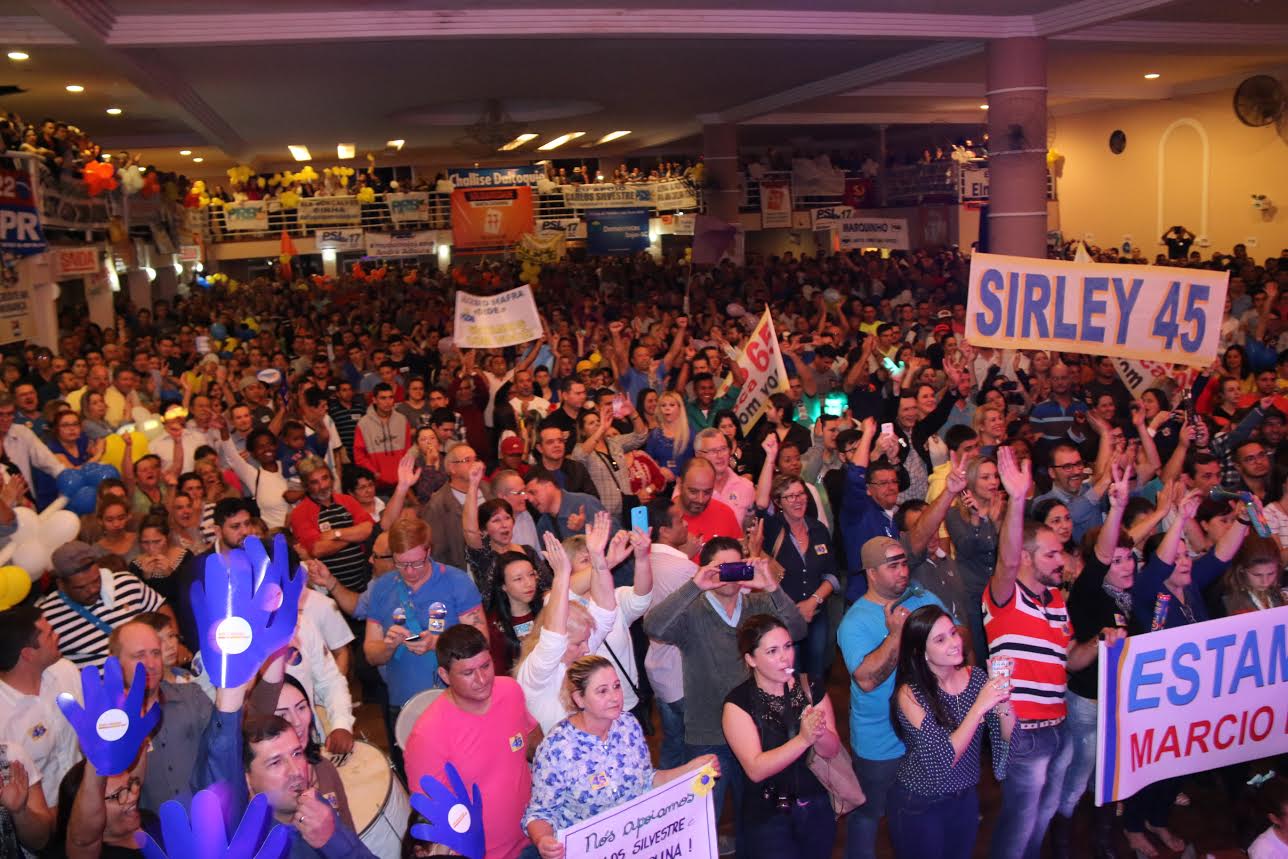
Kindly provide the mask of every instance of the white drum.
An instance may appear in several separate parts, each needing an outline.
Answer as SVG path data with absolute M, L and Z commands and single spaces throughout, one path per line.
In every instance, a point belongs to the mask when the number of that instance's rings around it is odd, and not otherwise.
M 428 689 L 417 693 L 407 700 L 401 709 L 395 724 L 395 741 L 398 747 L 405 751 L 407 741 L 416 723 L 434 700 L 446 690 L 442 689 Z
M 398 859 L 401 855 L 401 844 L 408 825 L 410 810 L 408 795 L 396 777 L 389 760 L 375 745 L 357 739 L 350 757 L 337 770 L 344 786 L 355 827 L 364 845 L 379 859 Z

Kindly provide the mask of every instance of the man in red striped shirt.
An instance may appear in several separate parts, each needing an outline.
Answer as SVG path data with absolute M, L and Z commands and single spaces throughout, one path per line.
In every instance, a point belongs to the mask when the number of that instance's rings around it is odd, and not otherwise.
M 998 449 L 998 472 L 1010 499 L 999 544 L 998 562 L 983 599 L 984 625 L 991 660 L 1002 656 L 1013 660 L 1011 705 L 1016 711 L 1018 729 L 1011 739 L 1007 775 L 1003 783 L 1003 802 L 991 848 L 990 859 L 1038 859 L 1046 830 L 1056 812 L 1062 781 L 1059 775 L 1071 764 L 1073 743 L 1065 728 L 1067 671 L 1085 668 L 1097 655 L 1097 639 L 1076 645 L 1060 588 L 1066 559 L 1061 539 L 1046 526 L 1024 520 L 1024 506 L 1032 483 L 1031 460 L 1019 467 L 1009 446 Z M 1053 828 L 1053 856 L 1070 857 L 1069 820 L 1063 817 Z M 1105 630 L 1100 637 L 1120 637 L 1120 630 Z

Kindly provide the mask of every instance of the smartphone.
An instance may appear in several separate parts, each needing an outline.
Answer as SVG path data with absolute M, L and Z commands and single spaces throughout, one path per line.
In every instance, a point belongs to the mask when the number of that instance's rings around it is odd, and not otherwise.
M 880 435 L 893 435 L 894 431 L 892 422 L 881 423 Z
M 418 641 L 421 637 L 423 633 L 415 633 L 408 636 L 404 639 L 404 642 L 413 642 Z
M 649 533 L 648 507 L 644 506 L 636 506 L 630 510 L 630 518 L 632 530 L 639 530 L 646 534 Z
M 719 579 L 723 582 L 751 581 L 754 576 L 754 568 L 750 562 L 741 561 L 739 562 L 728 562 L 719 564 Z
M 619 394 L 612 400 L 612 412 L 615 419 L 620 419 L 625 417 L 629 412 L 629 405 L 625 395 Z

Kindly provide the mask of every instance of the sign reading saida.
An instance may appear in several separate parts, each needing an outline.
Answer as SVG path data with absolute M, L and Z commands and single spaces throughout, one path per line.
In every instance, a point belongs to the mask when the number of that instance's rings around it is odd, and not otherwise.
M 1152 359 L 1197 366 L 1208 365 L 1216 358 L 1229 273 L 1155 266 L 1089 264 L 975 253 L 971 265 L 966 325 L 966 339 L 975 346 L 1051 350 L 1140 359 Z
M 532 231 L 533 221 L 532 188 L 519 186 L 484 189 L 457 189 L 452 194 L 452 225 L 454 249 L 458 251 L 477 251 L 498 250 L 514 246 L 522 235 Z

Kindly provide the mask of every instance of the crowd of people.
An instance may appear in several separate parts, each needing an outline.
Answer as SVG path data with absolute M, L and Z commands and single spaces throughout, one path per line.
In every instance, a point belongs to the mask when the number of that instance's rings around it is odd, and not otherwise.
M 481 793 L 488 857 L 565 857 L 557 832 L 702 766 L 716 772 L 716 815 L 730 802 L 720 851 L 746 857 L 875 857 L 885 826 L 896 857 L 971 857 L 978 848 L 981 784 L 1000 783 L 1001 807 L 987 822 L 992 857 L 1113 856 L 1123 841 L 1141 856 L 1185 848 L 1169 818 L 1195 792 L 1188 780 L 1168 780 L 1090 812 L 1092 838 L 1075 846 L 1072 823 L 1096 769 L 1097 643 L 1285 604 L 1282 569 L 1288 558 L 1288 326 L 1288 252 L 1258 262 L 1241 249 L 1192 264 L 1232 272 L 1220 361 L 1198 374 L 1171 372 L 1134 398 L 1107 357 L 986 349 L 964 341 L 967 257 L 955 250 L 757 258 L 691 275 L 681 263 L 642 256 L 546 266 L 536 289 L 544 330 L 540 339 L 503 350 L 461 350 L 452 338 L 454 291 L 490 293 L 517 285 L 517 264 L 460 265 L 447 272 L 387 271 L 383 282 L 217 284 L 147 308 L 122 303 L 114 329 L 66 315 L 57 348 L 21 347 L 0 365 L 0 540 L 59 499 L 58 475 L 119 452 L 120 477 L 103 479 L 77 538 L 56 549 L 27 602 L 0 614 L 1 848 L 87 859 L 137 855 L 136 831 L 153 830 L 161 802 L 228 780 L 239 803 L 264 793 L 296 856 L 442 855 L 407 829 L 391 847 L 369 840 L 345 762 L 368 746 L 355 732 L 355 707 L 368 705 L 384 721 L 383 749 L 409 791 L 453 768 Z M 242 687 L 212 685 L 190 587 L 213 558 L 277 535 L 308 578 L 291 642 Z M 112 658 L 143 677 L 162 717 L 130 772 L 105 777 L 86 759 L 55 698 L 81 695 L 80 669 Z M 1288 792 L 1270 760 L 1216 772 L 1238 824 L 1226 835 L 1259 859 L 1288 853 Z M 737 359 L 767 305 L 790 381 L 748 428 L 733 410 L 746 376 Z M 864 800 L 839 820 L 818 764 L 854 771 Z M 1251 494 L 1248 504 L 1212 498 L 1213 487 Z

